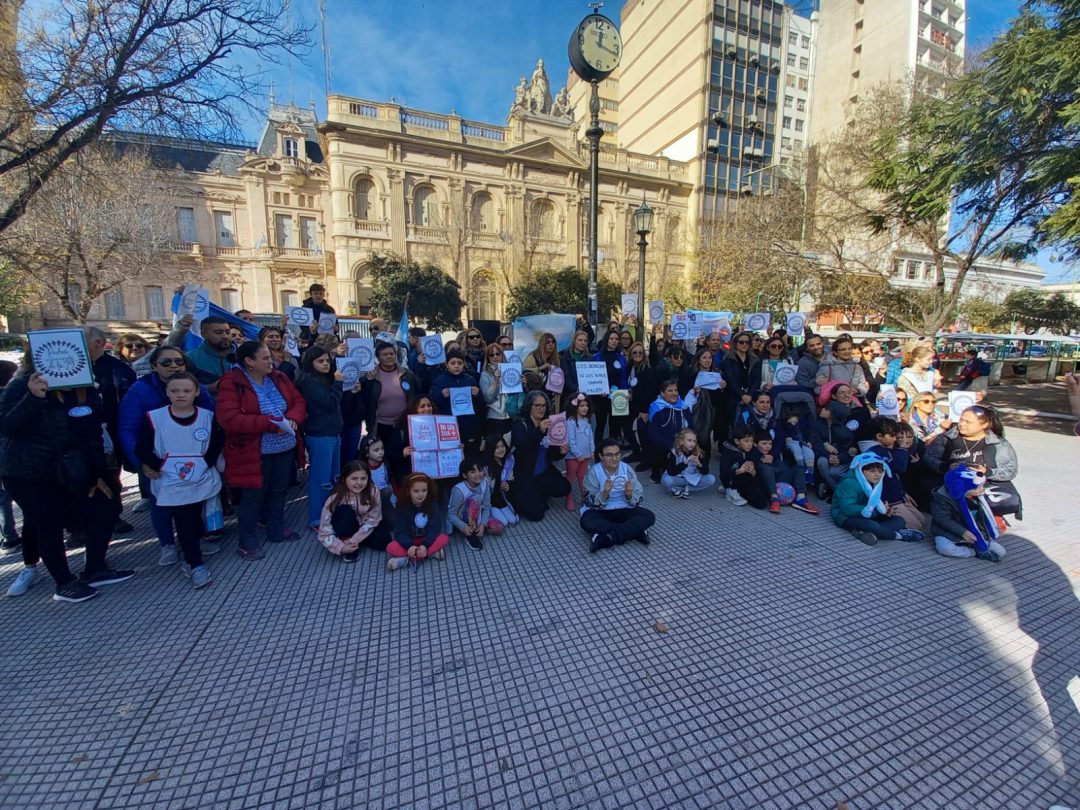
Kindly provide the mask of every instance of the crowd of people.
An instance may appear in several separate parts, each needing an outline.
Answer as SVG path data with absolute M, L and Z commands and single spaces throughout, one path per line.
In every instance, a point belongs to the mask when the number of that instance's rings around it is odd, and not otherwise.
M 213 581 L 207 560 L 226 544 L 225 518 L 235 514 L 236 554 L 252 563 L 266 557 L 266 545 L 302 539 L 283 520 L 287 491 L 306 475 L 307 525 L 320 548 L 348 563 L 371 551 L 385 555 L 388 571 L 445 557 L 453 537 L 471 551 L 556 507 L 576 513 L 590 553 L 631 542 L 648 545 L 655 518 L 638 473 L 648 474 L 655 492 L 676 499 L 723 497 L 733 505 L 778 514 L 786 506 L 815 517 L 825 508 L 835 523 L 869 546 L 886 539 L 917 543 L 928 536 L 941 555 L 1000 561 L 1006 516 L 1022 517 L 1017 458 L 993 409 L 983 402 L 965 409 L 954 424 L 941 409 L 933 340 L 911 339 L 895 359 L 877 341 L 802 335 L 713 332 L 696 340 L 678 341 L 661 325 L 648 336 L 615 320 L 597 338 L 584 321 L 562 352 L 553 334 L 541 334 L 535 346 L 517 346 L 508 334 L 488 343 L 474 326 L 444 345 L 445 361 L 431 365 L 423 351 L 424 329 L 411 328 L 406 341 L 375 340 L 376 368 L 348 386 L 339 367 L 349 336 L 305 328 L 299 335 L 300 357 L 289 354 L 286 326 L 265 328 L 251 341 L 227 317 L 203 317 L 197 348 L 183 349 L 193 322 L 186 315 L 159 346 L 131 333 L 115 339 L 90 326 L 86 330 L 96 386 L 52 391 L 28 355 L 20 367 L 7 368 L 0 398 L 0 472 L 5 550 L 21 549 L 24 564 L 7 593 L 19 597 L 38 581 L 41 562 L 53 580 L 57 601 L 81 602 L 135 574 L 108 565 L 109 539 L 132 528 L 122 517 L 121 470 L 137 474 L 140 498 L 131 508 L 149 511 L 162 566 L 177 566 L 195 589 Z M 409 416 L 453 415 L 455 402 L 461 460 L 454 475 L 433 478 L 415 467 Z M 578 364 L 604 363 L 609 391 L 585 394 L 578 382 Z M 502 384 L 501 365 L 511 358 L 521 361 L 523 389 Z M 894 386 L 899 411 L 892 417 L 878 412 L 881 386 Z M 85 545 L 84 570 L 76 576 L 69 569 L 66 548 Z M 316 284 L 304 306 L 333 312 Z M 388 323 L 374 318 L 370 334 L 386 336 Z M 23 512 L 19 531 L 11 501 Z

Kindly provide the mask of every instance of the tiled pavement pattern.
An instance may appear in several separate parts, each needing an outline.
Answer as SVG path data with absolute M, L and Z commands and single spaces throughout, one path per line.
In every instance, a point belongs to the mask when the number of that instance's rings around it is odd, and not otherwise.
M 6 808 L 514 808 L 904 808 L 1080 808 L 1080 548 L 1077 544 L 1077 439 L 1015 430 L 1028 518 L 1005 542 L 1010 556 L 1001 564 L 943 559 L 926 547 L 886 543 L 867 549 L 821 518 L 786 510 L 779 518 L 732 506 L 713 494 L 676 502 L 646 482 L 647 496 L 660 515 L 652 547 L 628 546 L 590 556 L 575 521 L 559 504 L 544 523 L 517 528 L 476 554 L 455 541 L 446 560 L 387 575 L 377 553 L 348 566 L 321 552 L 309 534 L 303 543 L 272 546 L 266 560 L 246 564 L 229 552 L 211 559 L 216 583 L 197 593 L 173 570 L 159 569 L 143 515 L 136 538 L 115 545 L 113 563 L 140 569 L 136 578 L 81 606 L 52 603 L 48 584 L 0 604 L 0 805 Z M 7 589 L 17 558 L 1 560 L 0 586 Z M 291 505 L 292 526 L 302 528 L 303 510 Z

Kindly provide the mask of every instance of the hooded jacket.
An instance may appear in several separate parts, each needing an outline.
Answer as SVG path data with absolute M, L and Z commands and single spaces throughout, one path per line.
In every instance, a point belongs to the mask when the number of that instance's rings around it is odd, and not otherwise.
M 885 478 L 891 476 L 890 468 L 877 456 L 868 452 L 857 456 L 851 461 L 849 470 L 834 493 L 831 504 L 831 516 L 835 524 L 842 527 L 845 520 L 852 518 L 872 518 L 875 514 L 886 515 L 887 507 L 882 496 Z M 871 463 L 884 465 L 884 476 L 875 486 L 871 486 L 863 474 L 863 467 Z
M 961 465 L 946 473 L 944 484 L 932 493 L 931 507 L 935 534 L 945 537 L 955 543 L 966 544 L 962 534 L 967 530 L 976 536 L 975 547 L 977 551 L 986 551 L 991 541 L 996 540 L 999 533 L 985 493 L 972 499 L 967 497 L 968 492 L 986 483 L 986 477 L 971 468 Z

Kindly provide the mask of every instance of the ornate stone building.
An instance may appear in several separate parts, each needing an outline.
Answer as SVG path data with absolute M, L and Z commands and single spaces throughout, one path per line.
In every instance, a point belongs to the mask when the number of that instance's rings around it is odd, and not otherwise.
M 367 260 L 374 254 L 394 253 L 411 259 L 432 261 L 460 282 L 470 318 L 503 318 L 508 289 L 526 274 L 548 268 L 587 265 L 588 155 L 565 88 L 553 98 L 542 59 L 529 80 L 520 81 L 505 127 L 409 109 L 393 102 L 383 103 L 335 95 L 328 97 L 328 120 L 318 127 L 330 176 L 331 220 L 328 231 L 336 268 L 336 300 L 363 313 L 368 301 Z M 632 212 L 645 198 L 657 212 L 648 255 L 647 294 L 656 294 L 664 284 L 683 277 L 687 208 L 692 188 L 685 164 L 665 158 L 634 154 L 605 145 L 601 153 L 599 241 L 602 258 L 599 269 L 629 292 L 637 289 L 637 237 L 632 232 Z

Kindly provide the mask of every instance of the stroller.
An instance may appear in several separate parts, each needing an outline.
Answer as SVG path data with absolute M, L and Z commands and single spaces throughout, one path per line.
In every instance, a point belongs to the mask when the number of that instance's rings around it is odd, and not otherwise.
M 787 438 L 795 439 L 801 443 L 809 444 L 811 440 L 811 428 L 817 412 L 817 406 L 813 390 L 807 387 L 793 385 L 773 386 L 769 393 L 772 403 L 772 408 L 777 420 L 777 438 L 781 441 Z M 787 430 L 786 418 L 795 413 L 800 417 L 801 430 L 798 435 L 790 435 Z M 813 468 L 812 457 L 808 466 L 803 459 L 794 457 L 790 450 L 784 449 L 784 456 L 790 463 Z

